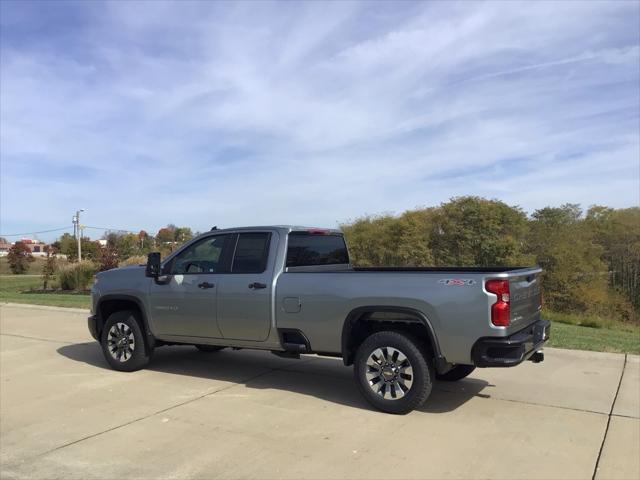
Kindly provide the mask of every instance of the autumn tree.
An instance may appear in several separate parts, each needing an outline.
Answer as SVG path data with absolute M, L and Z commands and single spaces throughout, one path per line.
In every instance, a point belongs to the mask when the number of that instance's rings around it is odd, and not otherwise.
M 113 247 L 107 245 L 101 249 L 100 254 L 98 261 L 99 267 L 99 271 L 104 271 L 116 268 L 118 268 L 118 261 L 119 259 L 117 250 Z
M 592 206 L 587 212 L 585 222 L 596 243 L 602 247 L 602 260 L 608 265 L 608 280 L 613 289 L 623 295 L 633 305 L 637 312 L 640 312 L 640 207 L 621 209 L 616 209 L 600 206 Z
M 511 206 L 497 200 L 489 200 L 477 197 L 458 197 L 434 210 L 429 243 L 436 265 L 443 266 L 455 265 L 463 266 L 517 265 L 531 261 L 523 252 L 522 246 L 527 230 L 527 216 L 519 207 Z
M 405 213 L 399 217 L 388 215 L 361 218 L 350 224 L 341 225 L 349 246 L 352 262 L 360 266 L 392 265 L 399 266 L 424 266 L 433 264 L 433 257 L 428 242 L 431 210 L 420 210 Z
M 23 274 L 29 269 L 29 264 L 35 260 L 29 248 L 24 242 L 18 241 L 9 249 L 7 257 L 11 271 L 15 274 Z
M 154 238 L 148 234 L 145 230 L 139 230 L 141 231 L 137 234 L 140 246 L 140 253 L 147 253 L 151 251 L 154 245 Z
M 64 233 L 53 245 L 56 249 L 56 251 L 70 259 L 74 259 L 77 258 L 77 243 L 76 238 L 72 235 L 68 233 Z
M 581 210 L 578 205 L 566 204 L 556 208 L 548 207 L 533 212 L 527 243 L 527 247 L 535 256 L 537 262 L 544 270 L 543 282 L 545 295 L 545 302 L 551 310 L 583 312 L 596 305 L 606 303 L 607 291 L 606 265 L 601 260 L 602 248 L 593 241 L 591 233 L 581 220 Z
M 138 235 L 131 233 L 124 233 L 126 234 L 119 235 L 116 242 L 115 249 L 119 257 L 124 259 L 129 257 L 140 253 L 140 249 Z
M 57 241 L 52 244 L 56 249 L 57 253 L 65 255 L 70 261 L 77 261 L 77 238 L 68 233 L 64 233 Z M 99 258 L 100 252 L 100 244 L 84 236 L 81 240 L 81 251 L 83 259 L 96 260 Z
M 175 227 L 169 226 L 160 229 L 156 235 L 156 240 L 161 244 L 173 243 L 175 240 Z
M 181 244 L 192 239 L 193 235 L 191 228 L 187 227 L 177 227 L 174 231 L 174 241 Z

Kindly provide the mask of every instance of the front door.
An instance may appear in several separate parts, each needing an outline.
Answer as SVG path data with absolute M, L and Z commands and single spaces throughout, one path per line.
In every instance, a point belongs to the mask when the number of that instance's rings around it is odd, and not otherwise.
M 225 276 L 223 271 L 227 271 L 233 251 L 233 243 L 236 235 L 212 235 L 193 243 L 179 253 L 163 266 L 163 275 L 151 283 L 149 299 L 151 310 L 151 319 L 154 330 L 158 335 L 221 338 L 222 334 L 217 324 L 217 294 L 221 279 Z
M 259 232 L 241 233 L 238 236 L 230 272 L 224 275 L 219 285 L 217 299 L 218 325 L 225 338 L 242 340 L 263 341 L 267 339 L 270 330 L 272 283 L 274 259 L 277 241 L 271 241 L 271 236 L 277 233 Z

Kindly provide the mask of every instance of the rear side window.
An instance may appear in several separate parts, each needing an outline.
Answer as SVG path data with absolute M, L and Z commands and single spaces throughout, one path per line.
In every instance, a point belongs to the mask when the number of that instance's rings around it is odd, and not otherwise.
M 289 234 L 286 266 L 289 267 L 340 264 L 345 264 L 349 263 L 348 255 L 345 242 L 342 235 L 319 235 L 304 233 L 294 233 Z
M 241 233 L 238 239 L 233 260 L 232 273 L 261 273 L 265 271 L 267 263 L 270 233 Z

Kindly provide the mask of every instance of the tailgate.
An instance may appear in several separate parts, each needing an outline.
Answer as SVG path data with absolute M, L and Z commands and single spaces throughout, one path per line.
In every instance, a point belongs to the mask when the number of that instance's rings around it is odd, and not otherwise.
M 541 307 L 541 268 L 523 271 L 522 273 L 514 272 L 509 277 L 510 300 L 511 310 L 511 326 L 523 327 L 539 320 Z

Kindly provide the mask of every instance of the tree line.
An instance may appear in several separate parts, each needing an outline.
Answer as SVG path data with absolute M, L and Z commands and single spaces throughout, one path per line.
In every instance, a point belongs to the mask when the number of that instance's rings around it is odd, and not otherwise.
M 194 234 L 189 227 L 177 227 L 173 224 L 169 224 L 158 231 L 155 237 L 142 230 L 138 233 L 106 231 L 101 242 L 84 237 L 80 238 L 82 257 L 86 264 L 75 268 L 86 273 L 83 277 L 86 281 L 79 286 L 81 290 L 96 271 L 103 271 L 127 264 L 144 263 L 149 252 L 154 251 L 160 251 L 166 255 L 185 242 L 190 240 L 199 233 Z M 69 233 L 65 233 L 50 245 L 44 247 L 45 258 L 42 270 L 43 286 L 46 291 L 52 277 L 66 269 L 74 269 L 74 267 L 59 264 L 57 255 L 63 255 L 65 259 L 71 262 L 78 262 L 77 239 Z M 23 241 L 17 241 L 9 250 L 7 257 L 10 269 L 15 274 L 25 274 L 29 269 L 29 264 L 35 261 L 30 249 Z
M 603 206 L 592 206 L 585 212 L 576 203 L 539 209 L 528 215 L 521 208 L 496 200 L 467 196 L 453 199 L 438 206 L 407 211 L 399 215 L 365 216 L 341 225 L 349 246 L 352 262 L 359 266 L 521 266 L 538 265 L 543 268 L 543 291 L 545 308 L 559 312 L 590 314 L 635 322 L 640 321 L 640 208 L 615 209 Z M 159 230 L 154 237 L 143 231 L 137 233 L 105 232 L 106 246 L 86 238 L 81 239 L 83 258 L 89 260 L 97 270 L 105 270 L 129 263 L 144 263 L 147 252 L 160 251 L 165 255 L 199 234 L 188 227 L 179 227 L 171 224 Z M 65 234 L 52 244 L 43 270 L 44 286 L 55 270 L 55 253 L 62 253 L 72 261 L 77 259 L 77 242 L 71 234 Z M 30 257 L 29 249 L 17 242 L 11 249 L 9 261 L 16 274 L 26 271 Z
M 529 216 L 520 208 L 500 201 L 468 196 L 453 199 L 439 206 L 408 211 L 400 215 L 365 216 L 340 226 L 346 235 L 353 263 L 360 266 L 489 266 L 496 265 L 517 266 L 538 265 L 544 269 L 543 280 L 544 303 L 546 308 L 560 312 L 593 314 L 605 317 L 638 322 L 640 309 L 640 208 L 615 209 L 602 206 L 592 206 L 585 212 L 577 204 L 566 204 L 559 207 L 546 207 L 535 211 Z
M 106 245 L 102 246 L 100 242 L 83 237 L 81 241 L 81 249 L 83 258 L 97 262 L 103 262 L 109 264 L 131 258 L 145 255 L 152 251 L 160 251 L 166 255 L 183 243 L 190 240 L 199 234 L 197 231 L 194 235 L 190 227 L 180 227 L 170 224 L 159 230 L 154 236 L 141 229 L 138 233 L 115 231 L 108 231 L 103 235 Z M 72 261 L 77 260 L 77 239 L 72 235 L 66 232 L 52 245 L 58 253 L 63 254 Z

